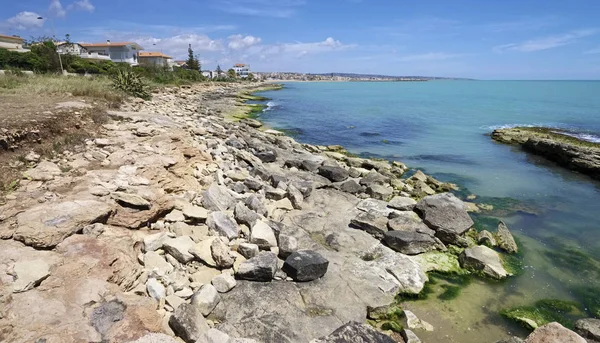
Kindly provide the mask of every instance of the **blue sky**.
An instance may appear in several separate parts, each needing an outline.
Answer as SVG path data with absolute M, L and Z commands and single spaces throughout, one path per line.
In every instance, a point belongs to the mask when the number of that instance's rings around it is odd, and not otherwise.
M 160 51 L 183 60 L 190 42 L 206 68 L 214 68 L 218 62 L 226 69 L 234 63 L 248 63 L 257 71 L 340 72 L 467 77 L 486 79 L 600 79 L 600 1 L 596 0 L 442 0 L 418 1 L 396 0 L 161 0 L 132 1 L 108 0 L 22 0 L 4 1 L 0 15 L 0 33 L 20 36 L 27 38 L 53 34 L 52 21 L 58 38 L 68 33 L 74 41 L 86 42 L 117 41 L 136 41 L 148 51 Z M 41 15 L 47 20 L 36 20 Z

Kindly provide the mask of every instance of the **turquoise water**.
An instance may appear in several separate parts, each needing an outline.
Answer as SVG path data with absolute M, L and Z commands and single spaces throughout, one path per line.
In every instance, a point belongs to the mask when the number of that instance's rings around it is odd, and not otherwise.
M 407 83 L 288 83 L 284 90 L 264 93 L 271 101 L 260 119 L 274 127 L 290 130 L 299 141 L 314 144 L 341 144 L 353 153 L 399 160 L 414 168 L 420 168 L 444 181 L 456 182 L 464 192 L 478 195 L 481 202 L 494 202 L 502 198 L 516 199 L 528 208 L 524 211 L 494 213 L 508 223 L 523 246 L 524 273 L 499 284 L 476 282 L 470 286 L 455 300 L 442 302 L 448 316 L 436 306 L 433 312 L 428 304 L 410 304 L 431 316 L 430 320 L 444 328 L 432 334 L 422 334 L 431 341 L 442 339 L 449 342 L 478 342 L 493 341 L 499 334 L 516 329 L 496 314 L 503 307 L 528 304 L 540 298 L 559 298 L 579 301 L 590 316 L 589 305 L 576 290 L 583 286 L 592 286 L 600 288 L 597 264 L 600 259 L 600 184 L 584 176 L 559 168 L 541 158 L 524 153 L 517 148 L 495 143 L 487 135 L 496 127 L 519 125 L 547 126 L 568 129 L 590 140 L 600 140 L 600 82 L 586 81 L 435 81 Z M 451 317 L 465 308 L 471 309 L 458 322 Z M 451 340 L 445 335 L 458 331 L 463 332 Z M 574 251 L 582 253 L 576 261 L 570 261 Z

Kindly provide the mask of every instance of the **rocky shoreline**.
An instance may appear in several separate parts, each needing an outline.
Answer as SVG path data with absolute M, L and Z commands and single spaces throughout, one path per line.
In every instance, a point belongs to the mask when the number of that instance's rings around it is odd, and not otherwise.
M 541 156 L 566 168 L 589 176 L 596 180 L 600 180 L 600 144 L 584 141 L 554 129 L 538 127 L 514 127 L 516 128 L 500 129 L 494 130 L 491 136 L 493 140 L 502 143 L 521 146 L 525 151 Z
M 261 130 L 262 123 L 248 117 L 256 108 L 243 104 L 251 92 L 265 89 L 263 85 L 202 85 L 165 89 L 155 94 L 152 101 L 135 100 L 110 113 L 114 121 L 103 125 L 103 135 L 87 141 L 81 152 L 66 152 L 52 161 L 32 161 L 20 188 L 6 197 L 7 202 L 0 210 L 0 342 L 230 342 L 419 342 L 418 331 L 436 329 L 399 306 L 397 295 L 418 295 L 428 282 L 427 272 L 471 274 L 498 280 L 510 276 L 502 257 L 518 249 L 507 227 L 501 222 L 497 233 L 475 231 L 465 203 L 450 193 L 456 186 L 443 183 L 419 171 L 411 171 L 402 163 L 352 157 L 340 146 L 315 146 L 299 143 L 275 130 Z M 556 323 L 538 328 L 526 342 L 546 342 L 546 337 L 556 337 L 562 342 L 585 342 L 580 336 Z M 586 321 L 586 333 L 593 335 L 599 324 Z

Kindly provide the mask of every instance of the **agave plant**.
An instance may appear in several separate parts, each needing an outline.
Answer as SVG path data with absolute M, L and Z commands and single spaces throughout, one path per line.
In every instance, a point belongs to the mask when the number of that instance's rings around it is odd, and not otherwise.
M 118 69 L 113 74 L 111 77 L 113 82 L 113 87 L 124 92 L 133 96 L 148 100 L 151 96 L 148 87 L 140 76 L 133 71 L 130 70 Z

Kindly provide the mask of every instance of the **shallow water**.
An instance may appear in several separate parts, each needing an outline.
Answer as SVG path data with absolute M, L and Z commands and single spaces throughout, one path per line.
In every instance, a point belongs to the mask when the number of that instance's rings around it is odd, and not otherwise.
M 465 287 L 457 298 L 445 302 L 434 297 L 425 301 L 411 302 L 405 305 L 436 327 L 434 333 L 419 333 L 425 342 L 445 341 L 471 343 L 492 342 L 511 332 L 524 336 L 527 332 L 501 318 L 497 313 L 501 308 L 530 304 L 540 298 L 579 299 L 572 291 L 580 285 L 600 286 L 599 273 L 590 270 L 600 257 L 600 225 L 596 217 L 600 212 L 600 183 L 558 167 L 542 158 L 524 153 L 517 148 L 495 143 L 487 135 L 496 127 L 520 125 L 538 125 L 566 129 L 589 140 L 598 140 L 600 134 L 600 82 L 586 81 L 436 81 L 413 83 L 289 83 L 284 90 L 262 94 L 272 99 L 260 119 L 274 127 L 289 130 L 299 141 L 314 144 L 341 144 L 354 153 L 399 160 L 414 168 L 421 168 L 442 180 L 454 182 L 487 201 L 489 197 L 518 199 L 528 206 L 525 212 L 505 213 L 498 216 L 509 224 L 522 248 L 525 267 L 522 274 L 500 283 L 492 283 L 478 280 Z M 557 257 L 548 253 L 565 252 L 569 246 L 593 262 L 557 263 Z

